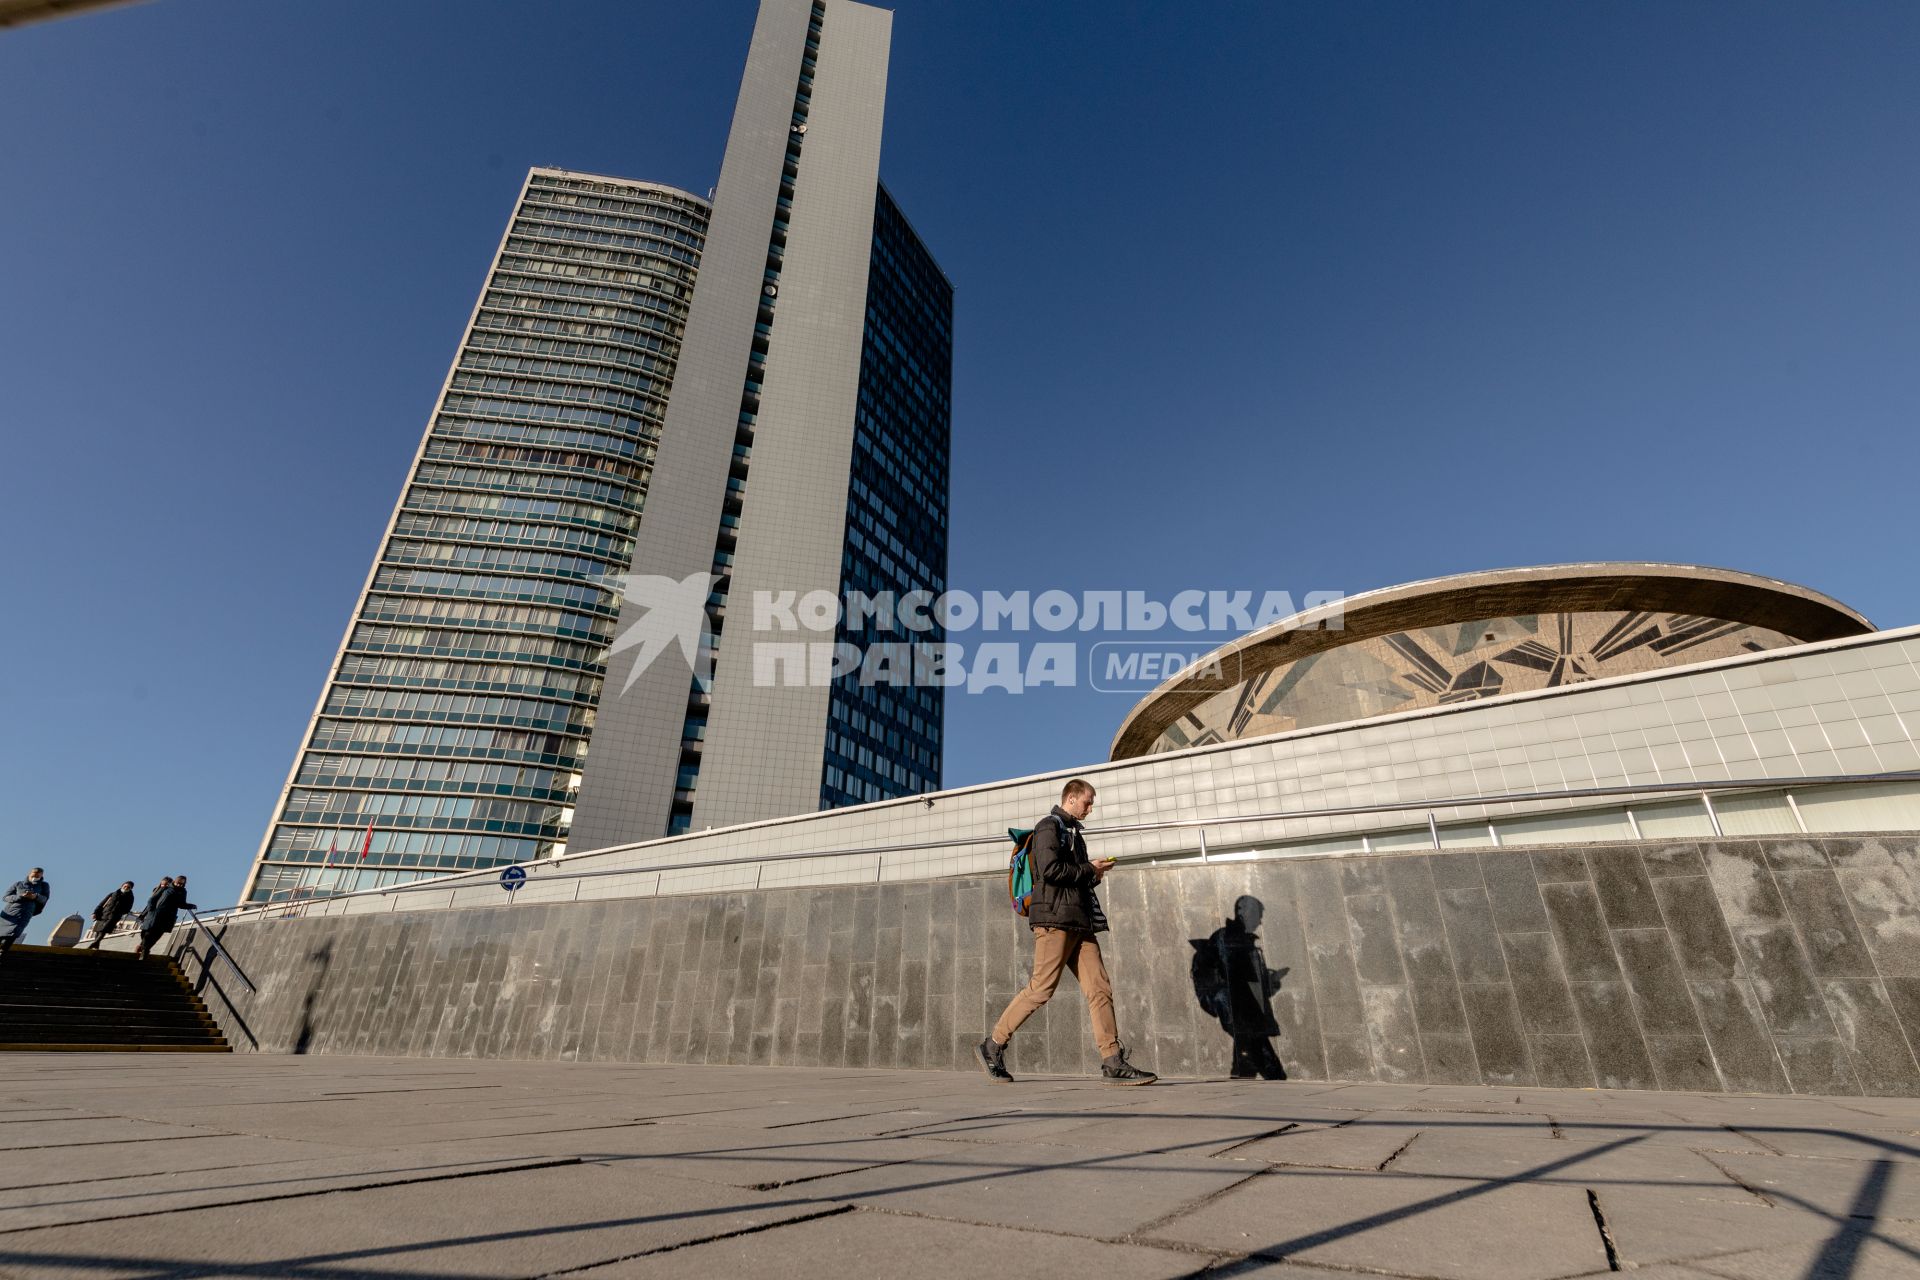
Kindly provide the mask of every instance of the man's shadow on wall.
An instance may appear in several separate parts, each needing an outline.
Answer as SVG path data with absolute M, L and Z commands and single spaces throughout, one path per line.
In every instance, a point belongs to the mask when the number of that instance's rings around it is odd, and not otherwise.
M 1194 951 L 1191 973 L 1195 995 L 1202 1009 L 1217 1021 L 1234 1042 L 1231 1077 L 1286 1080 L 1286 1073 L 1272 1041 L 1281 1032 L 1273 1013 L 1271 1000 L 1289 969 L 1269 970 L 1256 936 L 1265 911 L 1259 898 L 1244 895 L 1236 900 L 1233 916 L 1206 939 L 1189 939 Z

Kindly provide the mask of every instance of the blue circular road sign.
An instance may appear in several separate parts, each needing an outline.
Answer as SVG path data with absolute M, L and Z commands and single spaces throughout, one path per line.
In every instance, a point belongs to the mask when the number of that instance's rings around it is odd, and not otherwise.
M 526 881 L 527 873 L 524 867 L 516 865 L 505 867 L 500 873 L 499 881 L 502 888 L 510 893 L 519 888 Z

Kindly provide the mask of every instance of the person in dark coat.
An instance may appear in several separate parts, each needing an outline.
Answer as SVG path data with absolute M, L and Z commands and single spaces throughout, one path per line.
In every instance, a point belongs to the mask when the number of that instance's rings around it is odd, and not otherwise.
M 28 922 L 42 911 L 50 897 L 50 884 L 43 878 L 43 868 L 32 868 L 25 879 L 15 882 L 6 892 L 0 903 L 0 956 L 5 955 L 15 943 L 23 939 Z
M 164 878 L 151 897 L 147 906 L 140 914 L 141 941 L 135 952 L 135 958 L 145 958 L 155 944 L 174 928 L 179 910 L 196 910 L 196 906 L 186 900 L 187 877 L 183 875 L 175 878 Z
M 93 935 L 88 948 L 97 950 L 102 939 L 113 930 L 119 920 L 132 911 L 134 900 L 134 882 L 126 881 L 117 889 L 109 893 L 93 910 L 92 917 L 94 922 Z

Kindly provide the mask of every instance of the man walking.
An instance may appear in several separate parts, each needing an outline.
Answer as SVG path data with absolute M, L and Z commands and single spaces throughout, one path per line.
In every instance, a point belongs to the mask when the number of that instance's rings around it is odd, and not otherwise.
M 42 911 L 50 897 L 50 885 L 43 877 L 43 868 L 31 868 L 26 878 L 14 883 L 0 900 L 0 956 L 4 956 L 24 936 L 28 922 Z
M 101 940 L 132 910 L 134 898 L 134 881 L 125 881 L 117 889 L 111 892 L 97 904 L 92 913 L 94 927 L 89 949 L 99 949 Z
M 178 912 L 183 909 L 192 910 L 196 907 L 186 900 L 186 875 L 175 878 L 164 878 L 151 897 L 147 906 L 140 915 L 141 941 L 135 952 L 135 958 L 145 958 L 152 948 L 174 928 Z
M 1066 784 L 1059 804 L 1037 824 L 1029 846 L 1034 888 L 1027 915 L 1036 947 L 1030 981 L 1006 1008 L 987 1039 L 975 1049 L 989 1077 L 996 1082 L 1013 1082 L 1003 1060 L 1009 1040 L 1020 1025 L 1051 998 L 1065 969 L 1073 972 L 1086 998 L 1096 1045 L 1102 1057 L 1101 1079 L 1109 1083 L 1133 1085 L 1153 1083 L 1158 1077 L 1127 1062 L 1118 1036 L 1109 981 L 1096 935 L 1108 928 L 1093 890 L 1115 866 L 1115 859 L 1090 862 L 1081 831 L 1096 798 L 1093 786 L 1077 777 Z

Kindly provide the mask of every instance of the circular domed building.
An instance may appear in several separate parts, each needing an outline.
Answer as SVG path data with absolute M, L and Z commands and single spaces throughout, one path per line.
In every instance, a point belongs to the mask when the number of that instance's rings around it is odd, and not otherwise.
M 1828 596 L 1790 583 L 1725 569 L 1657 563 L 1601 562 L 1459 574 L 1372 591 L 1289 617 L 1222 646 L 1158 687 L 1133 709 L 1116 735 L 1110 757 L 1116 760 L 1674 667 L 1811 642 L 1865 634 L 1874 629 L 1865 617 Z

